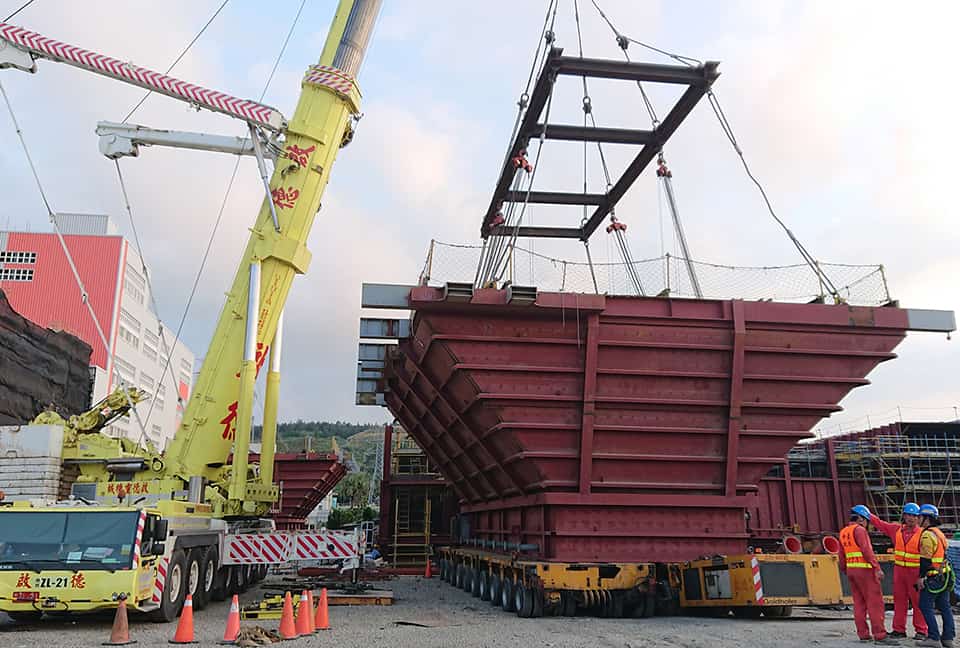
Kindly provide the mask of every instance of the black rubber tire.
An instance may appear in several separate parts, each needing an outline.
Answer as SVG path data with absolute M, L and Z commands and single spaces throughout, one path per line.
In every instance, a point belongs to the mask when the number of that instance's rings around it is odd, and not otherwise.
M 499 576 L 496 574 L 490 574 L 488 581 L 488 587 L 489 595 L 488 599 L 492 605 L 500 605 L 500 598 L 501 582 Z
M 221 566 L 217 571 L 214 581 L 214 585 L 211 594 L 211 600 L 218 602 L 226 600 L 234 586 L 233 583 L 233 569 L 229 566 Z
M 471 570 L 471 583 L 470 592 L 474 598 L 480 598 L 481 588 L 481 582 L 480 584 L 482 572 L 475 568 Z
M 507 612 L 515 612 L 514 603 L 514 583 L 509 578 L 505 578 L 502 580 L 501 591 L 501 608 Z
M 576 599 L 572 592 L 563 591 L 561 594 L 561 616 L 572 617 L 576 616 L 577 604 Z
M 608 615 L 612 618 L 624 618 L 624 597 L 618 592 L 610 592 L 611 599 L 609 605 Z
M 458 564 L 455 571 L 453 585 L 458 588 L 462 590 L 464 579 L 464 573 L 465 569 L 462 564 Z
M 528 590 L 528 593 L 532 599 L 532 612 L 531 616 L 534 618 L 538 618 L 544 616 L 544 595 L 542 591 L 538 589 Z
M 760 607 L 754 606 L 737 606 L 732 608 L 733 616 L 740 619 L 757 619 L 761 617 L 762 611 Z
M 469 567 L 465 566 L 463 570 L 463 581 L 461 585 L 461 589 L 469 594 L 472 590 L 472 581 L 473 569 Z
M 769 618 L 785 618 L 792 615 L 792 606 L 764 606 L 762 609 L 763 615 Z
M 237 566 L 237 585 L 238 593 L 244 593 L 249 590 L 251 583 L 251 567 L 248 565 Z
M 187 557 L 183 549 L 175 549 L 167 566 L 167 574 L 159 608 L 149 614 L 150 620 L 156 622 L 170 622 L 176 619 L 181 611 L 187 588 L 186 567 Z
M 445 582 L 446 572 L 446 561 L 442 558 L 439 562 L 440 580 Z
M 193 601 L 194 608 L 199 610 L 207 606 L 209 602 L 213 600 L 213 593 L 216 577 L 218 558 L 218 548 L 211 546 L 200 550 L 200 584 L 194 596 Z
M 529 618 L 533 616 L 534 602 L 532 592 L 519 582 L 514 590 L 514 607 L 519 618 Z
M 40 621 L 43 615 L 43 612 L 7 612 L 8 616 L 16 623 L 20 625 L 34 624 Z
M 201 608 L 203 604 L 198 599 L 198 590 L 200 589 L 202 581 L 202 558 L 203 548 L 194 548 L 186 551 L 186 563 L 185 576 L 186 580 L 185 591 L 185 597 L 189 594 L 192 598 L 192 603 L 195 610 Z
M 485 571 L 481 571 L 479 579 L 479 597 L 481 601 L 489 602 L 491 597 L 490 584 L 491 575 Z
M 232 565 L 228 567 L 229 574 L 228 579 L 228 586 L 227 590 L 228 596 L 242 593 L 241 587 L 245 587 L 242 581 L 243 575 L 240 565 Z

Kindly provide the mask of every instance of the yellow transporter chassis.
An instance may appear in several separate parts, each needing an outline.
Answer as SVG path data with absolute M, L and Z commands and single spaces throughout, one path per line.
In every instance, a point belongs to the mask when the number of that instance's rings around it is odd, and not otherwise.
M 829 554 L 750 554 L 723 556 L 680 563 L 559 563 L 525 560 L 518 557 L 465 548 L 443 548 L 438 551 L 441 579 L 483 600 L 524 617 L 576 614 L 578 609 L 609 617 L 671 615 L 681 612 L 717 616 L 733 615 L 746 618 L 790 616 L 794 606 L 832 607 L 851 604 L 848 582 L 839 570 L 837 557 Z M 883 590 L 887 603 L 892 601 L 892 560 L 890 556 L 879 556 L 885 575 Z

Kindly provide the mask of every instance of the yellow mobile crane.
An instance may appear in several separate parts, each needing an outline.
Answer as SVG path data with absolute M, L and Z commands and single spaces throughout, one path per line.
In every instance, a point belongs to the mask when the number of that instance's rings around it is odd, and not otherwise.
M 66 421 L 46 413 L 35 422 L 63 426 L 63 461 L 81 469 L 70 501 L 42 507 L 20 502 L 0 508 L 0 609 L 18 618 L 35 618 L 43 612 L 80 612 L 115 607 L 120 599 L 161 621 L 176 618 L 188 592 L 198 607 L 242 588 L 266 573 L 266 564 L 286 561 L 296 549 L 291 535 L 271 533 L 273 524 L 261 518 L 279 496 L 273 477 L 279 378 L 280 330 L 283 309 L 295 274 L 306 273 L 312 256 L 305 245 L 338 150 L 350 141 L 361 104 L 356 78 L 380 7 L 380 0 L 340 0 L 319 63 L 307 69 L 296 109 L 289 122 L 274 108 L 194 85 L 0 22 L 0 66 L 35 72 L 37 58 L 56 60 L 247 121 L 267 193 L 214 333 L 180 428 L 163 454 L 99 432 L 110 420 L 128 412 L 143 396 L 139 390 L 124 386 L 85 414 Z M 265 398 L 261 464 L 248 465 L 255 379 L 270 355 Z M 268 183 L 263 148 L 273 148 L 277 162 Z

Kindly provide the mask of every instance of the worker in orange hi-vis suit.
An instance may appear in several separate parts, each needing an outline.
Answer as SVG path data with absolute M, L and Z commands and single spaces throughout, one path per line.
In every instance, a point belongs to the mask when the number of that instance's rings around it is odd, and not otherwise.
M 873 550 L 867 528 L 872 515 L 868 508 L 862 504 L 852 507 L 850 522 L 840 533 L 840 539 L 842 550 L 839 555 L 840 570 L 847 575 L 854 604 L 854 615 L 857 632 L 861 641 L 871 641 L 871 635 L 874 643 L 895 645 L 899 642 L 894 638 L 887 635 L 884 624 L 884 605 L 881 588 L 883 574 Z
M 893 637 L 906 637 L 906 621 L 908 606 L 913 609 L 913 626 L 916 633 L 914 639 L 921 640 L 927 638 L 927 625 L 919 606 L 919 593 L 915 586 L 919 577 L 920 557 L 920 540 L 921 532 L 919 525 L 920 506 L 915 503 L 909 502 L 904 505 L 902 514 L 903 524 L 885 522 L 875 515 L 871 516 L 871 523 L 894 542 L 894 605 L 893 630 L 889 635 Z

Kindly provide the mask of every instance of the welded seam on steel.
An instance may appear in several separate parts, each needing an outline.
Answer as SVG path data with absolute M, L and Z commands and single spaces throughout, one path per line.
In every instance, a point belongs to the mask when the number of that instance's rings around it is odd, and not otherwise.
M 218 91 L 206 88 L 130 63 L 59 41 L 11 24 L 0 23 L 0 37 L 19 49 L 24 49 L 33 55 L 72 65 L 110 77 L 121 79 L 135 85 L 258 125 L 278 133 L 285 128 L 286 121 L 279 111 L 271 107 L 252 100 L 243 99 Z
M 725 496 L 730 497 L 736 496 L 737 476 L 739 461 L 739 431 L 741 424 L 743 382 L 744 378 L 746 327 L 744 317 L 744 303 L 739 300 L 732 300 L 731 304 L 733 332 L 732 359 L 730 381 L 729 412 L 726 475 L 725 484 Z
M 496 496 L 500 491 L 493 483 L 482 467 L 467 453 L 461 450 L 452 460 L 462 457 L 473 466 L 473 472 L 469 474 L 464 473 L 465 479 L 474 476 L 480 477 L 487 485 L 492 497 Z M 397 378 L 409 389 L 409 393 L 413 395 L 424 408 L 424 413 L 429 415 L 438 425 L 441 431 L 447 427 L 437 414 L 433 411 L 423 395 L 416 391 L 411 382 L 404 380 L 398 374 Z M 518 493 L 524 492 L 507 472 L 505 467 L 497 463 L 497 457 L 490 452 L 488 448 L 483 447 L 487 454 L 494 460 L 495 464 L 507 477 Z M 466 425 L 449 403 L 437 392 L 440 402 L 450 409 L 461 425 Z M 416 371 L 432 389 L 436 390 L 432 383 L 416 365 L 413 366 Z

